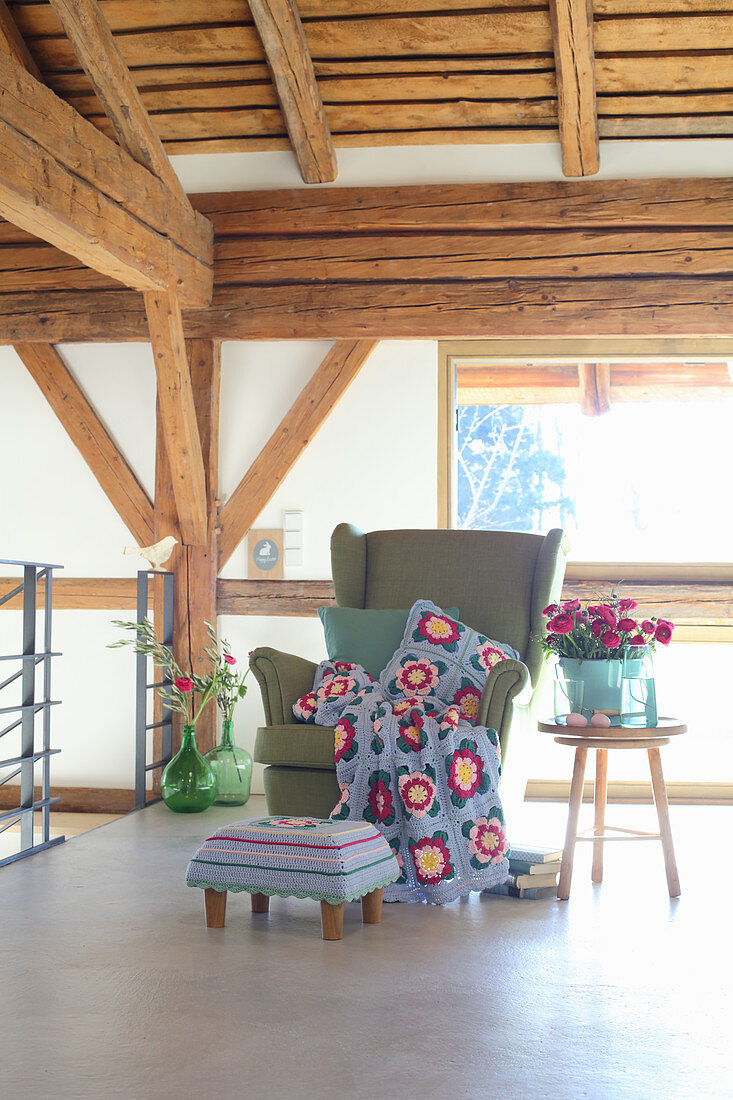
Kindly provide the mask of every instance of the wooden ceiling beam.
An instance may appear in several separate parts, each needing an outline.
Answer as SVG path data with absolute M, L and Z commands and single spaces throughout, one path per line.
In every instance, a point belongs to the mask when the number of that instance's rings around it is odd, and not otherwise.
M 558 117 L 564 175 L 574 177 L 595 175 L 599 170 L 599 146 L 594 65 L 593 18 L 592 0 L 550 0 L 558 96 Z
M 125 525 L 140 546 L 149 545 L 153 540 L 153 505 L 130 466 L 56 349 L 50 345 L 30 344 L 16 344 L 15 350 L 58 418 L 60 422 Z
M 279 98 L 281 110 L 304 181 L 310 184 L 326 183 L 335 180 L 337 175 L 336 153 L 319 90 L 305 34 L 295 0 L 249 0 L 249 6 L 266 53 L 268 63 Z
M 181 204 L 156 180 L 8 55 L 0 52 L 0 154 L 4 163 L 0 175 L 0 214 L 24 230 L 73 255 L 92 268 L 137 289 L 177 288 L 187 305 L 203 305 L 210 301 L 213 272 L 213 228 L 190 208 L 190 217 L 178 219 Z M 126 177 L 125 168 L 135 169 Z
M 221 570 L 283 480 L 343 395 L 377 344 L 377 340 L 358 340 L 354 342 L 338 341 L 328 353 L 293 405 L 220 511 L 219 566 Z
M 183 543 L 204 546 L 208 537 L 208 516 L 206 479 L 193 390 L 187 357 L 180 306 L 174 294 L 145 293 L 144 300 L 157 377 L 159 411 Z

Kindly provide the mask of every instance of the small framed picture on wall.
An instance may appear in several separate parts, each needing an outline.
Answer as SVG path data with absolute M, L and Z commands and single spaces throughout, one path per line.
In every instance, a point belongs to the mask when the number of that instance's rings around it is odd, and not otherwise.
M 252 529 L 248 535 L 248 573 L 249 579 L 260 579 L 279 580 L 283 579 L 283 529 Z

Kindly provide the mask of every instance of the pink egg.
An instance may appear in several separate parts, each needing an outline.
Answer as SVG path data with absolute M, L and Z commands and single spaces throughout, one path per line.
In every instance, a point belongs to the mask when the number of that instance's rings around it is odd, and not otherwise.
M 601 713 L 597 713 L 592 716 L 591 725 L 596 728 L 609 728 L 611 724 L 610 719 L 606 714 Z
M 585 716 L 576 712 L 572 712 L 567 717 L 567 726 L 572 727 L 586 727 L 588 723 Z

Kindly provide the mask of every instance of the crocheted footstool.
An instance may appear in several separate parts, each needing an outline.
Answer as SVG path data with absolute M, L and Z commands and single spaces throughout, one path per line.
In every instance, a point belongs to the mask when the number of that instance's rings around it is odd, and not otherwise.
M 270 896 L 312 898 L 321 902 L 322 939 L 337 940 L 343 936 L 344 902 L 361 898 L 363 923 L 380 923 L 383 887 L 397 879 L 401 872 L 393 851 L 381 833 L 372 824 L 305 817 L 274 817 L 239 822 L 220 829 L 204 841 L 188 865 L 186 880 L 188 886 L 205 890 L 206 927 L 224 928 L 227 891 L 251 893 L 252 912 L 268 913 Z

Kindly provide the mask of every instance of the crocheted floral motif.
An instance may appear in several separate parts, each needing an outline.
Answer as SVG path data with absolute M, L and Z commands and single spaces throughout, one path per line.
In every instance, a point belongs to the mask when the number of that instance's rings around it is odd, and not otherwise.
M 349 798 L 349 785 L 343 782 L 339 782 L 339 786 L 341 792 L 339 800 L 330 815 L 331 819 L 336 820 L 344 820 L 348 818 L 350 814 L 350 808 L 348 804 Z
M 468 821 L 463 824 L 462 829 L 463 834 L 468 840 L 468 847 L 471 854 L 471 865 L 478 869 L 490 863 L 497 864 L 503 860 L 508 850 L 508 844 L 503 822 L 503 815 L 499 807 L 492 807 L 487 816 L 477 818 L 475 822 Z
M 358 743 L 356 739 L 356 731 L 354 723 L 356 719 L 354 715 L 346 714 L 336 724 L 334 730 L 334 757 L 336 764 L 342 760 L 347 761 L 352 760 L 358 749 Z
M 396 881 L 397 884 L 404 884 L 408 881 L 404 871 L 404 861 L 401 852 L 401 841 L 399 837 L 394 837 L 388 841 L 398 863 L 401 872 L 400 876 Z
M 489 785 L 488 777 L 485 775 L 483 761 L 477 750 L 476 742 L 465 737 L 460 743 L 458 748 L 446 759 L 446 768 L 448 775 L 448 786 L 451 791 L 451 801 L 456 806 L 461 806 L 478 792 L 483 792 L 487 790 Z
M 445 711 L 439 726 L 439 740 L 443 741 L 449 733 L 456 730 L 461 716 L 460 705 L 455 705 L 447 708 Z
M 419 657 L 407 654 L 397 670 L 395 677 L 389 687 L 391 694 L 419 695 L 428 695 L 437 687 L 440 677 L 446 670 L 446 665 L 439 661 L 432 661 L 426 657 Z
M 330 700 L 341 698 L 355 689 L 357 681 L 353 676 L 343 675 L 334 675 L 336 676 L 325 678 L 316 692 L 317 702 L 323 702 Z
M 404 752 L 414 751 L 418 752 L 424 747 L 425 739 L 423 729 L 425 720 L 423 714 L 416 708 L 399 718 L 399 734 L 396 740 L 397 747 Z
M 392 794 L 389 788 L 389 773 L 385 771 L 374 771 L 368 779 L 368 789 L 367 806 L 364 811 L 364 818 L 374 824 L 389 826 L 395 819 L 395 811 Z
M 409 845 L 415 868 L 416 877 L 421 884 L 434 885 L 444 879 L 453 878 L 454 871 L 451 861 L 450 852 L 447 846 L 448 834 L 444 831 L 438 831 L 430 837 L 423 838 L 417 842 Z
M 498 663 L 506 659 L 507 655 L 503 652 L 492 645 L 490 641 L 479 636 L 479 643 L 476 648 L 476 652 L 470 657 L 470 664 L 479 672 L 488 672 Z
M 312 691 L 299 698 L 293 706 L 293 711 L 294 715 L 298 721 L 311 724 L 315 723 L 315 716 L 318 705 L 315 692 Z
M 462 678 L 460 689 L 454 694 L 453 701 L 460 709 L 460 717 L 475 725 L 478 717 L 479 706 L 481 697 L 481 692 L 471 681 L 466 678 Z
M 419 620 L 416 628 L 412 635 L 412 640 L 417 643 L 426 640 L 432 645 L 441 647 L 449 652 L 457 651 L 461 630 L 458 624 L 446 616 L 427 611 Z
M 283 828 L 304 828 L 313 829 L 317 828 L 321 821 L 305 817 L 288 817 L 277 819 L 269 819 L 262 823 L 270 824 L 274 827 Z
M 402 767 L 398 769 L 398 787 L 400 796 L 407 812 L 415 818 L 423 818 L 428 815 L 434 818 L 439 812 L 439 806 L 436 797 L 436 775 L 434 770 L 428 763 L 422 771 L 410 772 L 408 768 Z

